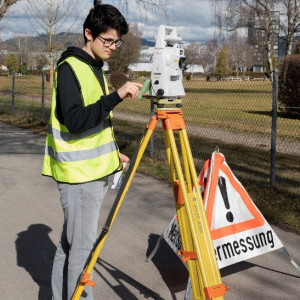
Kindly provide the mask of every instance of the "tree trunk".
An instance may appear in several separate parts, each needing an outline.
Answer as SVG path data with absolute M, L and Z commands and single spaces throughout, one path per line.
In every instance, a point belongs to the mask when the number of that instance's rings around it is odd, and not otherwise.
M 50 1 L 49 18 L 49 46 L 48 44 L 49 50 L 49 66 L 50 72 L 49 70 L 50 75 L 50 79 L 49 83 L 51 88 L 53 87 L 53 83 L 54 67 L 53 47 L 53 18 L 52 20 L 53 5 L 52 1 Z
M 267 57 L 269 65 L 270 71 L 270 79 L 272 83 L 273 81 L 273 74 L 274 70 L 273 67 L 273 63 L 271 54 L 272 52 L 271 53 L 271 48 L 272 42 L 271 44 L 271 39 L 269 36 L 267 39 Z
M 51 88 L 53 87 L 54 75 L 54 64 L 53 51 L 51 50 L 50 54 L 49 52 L 50 56 L 49 63 L 50 73 L 49 71 L 50 75 L 50 81 L 49 83 Z
M 17 2 L 19 0 L 6 0 L 5 2 L 4 0 L 2 4 L 1 2 L 0 11 L 0 21 L 2 18 L 5 14 L 9 8 L 11 6 Z

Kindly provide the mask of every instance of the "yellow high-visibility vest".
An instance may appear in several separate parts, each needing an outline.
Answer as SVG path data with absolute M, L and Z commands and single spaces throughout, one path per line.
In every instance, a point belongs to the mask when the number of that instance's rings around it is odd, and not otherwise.
M 42 174 L 51 177 L 60 182 L 75 183 L 81 183 L 99 179 L 122 169 L 122 165 L 120 160 L 118 147 L 115 140 L 111 121 L 112 113 L 96 127 L 77 134 L 70 133 L 65 125 L 61 124 L 56 117 L 57 74 L 56 70 L 52 99 L 51 113 L 49 123 L 49 128 L 46 139 L 45 151 Z M 73 70 L 79 83 L 84 105 L 87 106 L 94 103 L 99 100 L 103 93 L 101 86 L 91 67 L 87 64 L 74 57 L 70 57 L 62 62 L 68 63 Z M 108 93 L 107 84 L 105 80 L 105 88 Z

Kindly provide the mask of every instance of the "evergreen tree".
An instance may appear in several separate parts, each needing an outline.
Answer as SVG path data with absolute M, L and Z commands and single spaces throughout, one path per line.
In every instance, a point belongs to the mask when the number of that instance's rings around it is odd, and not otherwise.
M 16 54 L 10 54 L 6 57 L 5 62 L 4 62 L 8 69 L 9 69 L 10 73 L 15 72 L 19 71 L 18 70 L 18 58 Z
M 225 44 L 221 49 L 217 56 L 217 60 L 214 73 L 220 78 L 227 76 L 231 74 L 231 71 L 229 65 L 229 61 L 227 47 Z

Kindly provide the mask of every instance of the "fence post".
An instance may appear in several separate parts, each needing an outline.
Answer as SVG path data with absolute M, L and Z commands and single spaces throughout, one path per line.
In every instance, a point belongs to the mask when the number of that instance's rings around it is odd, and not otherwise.
M 15 73 L 13 70 L 12 75 L 12 102 L 11 111 L 12 115 L 14 115 L 15 109 Z
M 277 129 L 277 116 L 278 96 L 278 71 L 279 70 L 275 69 L 273 74 L 272 93 L 272 117 L 271 138 L 271 147 L 270 168 L 270 185 L 272 189 L 275 186 L 276 172 L 276 149 Z
M 41 98 L 42 96 L 41 101 L 41 123 L 44 124 L 45 122 L 45 73 L 43 69 L 42 71 L 42 93 Z

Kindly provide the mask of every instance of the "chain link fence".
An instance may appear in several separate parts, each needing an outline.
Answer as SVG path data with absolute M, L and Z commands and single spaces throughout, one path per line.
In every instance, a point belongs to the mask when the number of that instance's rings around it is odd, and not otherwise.
M 182 100 L 184 117 L 197 170 L 201 170 L 204 161 L 210 157 L 212 152 L 217 149 L 224 154 L 229 165 L 243 184 L 251 181 L 251 189 L 255 190 L 255 185 L 269 187 L 280 186 L 298 202 L 300 198 L 300 114 L 287 113 L 277 102 L 278 79 L 275 75 L 273 83 L 267 80 L 256 79 L 252 80 L 243 80 L 231 77 L 221 81 L 208 81 L 203 77 L 192 77 L 183 81 L 186 95 Z M 26 115 L 29 123 L 31 118 L 47 124 L 49 116 L 49 109 L 51 102 L 51 89 L 43 74 L 39 76 L 22 75 L 17 77 L 15 73 L 13 76 L 7 77 L 0 76 L 0 112 L 8 112 Z M 116 137 L 121 146 L 130 144 L 135 145 L 144 131 L 151 115 L 151 100 L 126 99 L 114 110 L 114 120 Z M 165 147 L 160 126 L 155 131 L 148 148 L 149 155 L 158 159 L 165 159 Z M 141 83 L 143 79 L 139 78 Z

